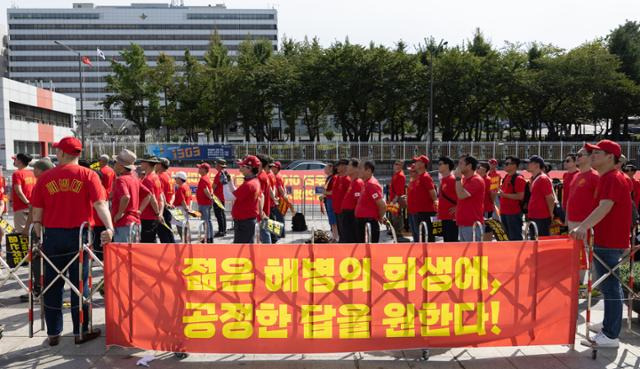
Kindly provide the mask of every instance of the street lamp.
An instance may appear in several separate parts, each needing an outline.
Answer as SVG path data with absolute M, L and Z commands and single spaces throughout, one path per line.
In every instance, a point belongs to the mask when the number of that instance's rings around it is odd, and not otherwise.
M 84 104 L 83 93 L 83 85 L 82 62 L 82 57 L 81 53 L 76 51 L 70 47 L 56 40 L 54 43 L 58 45 L 63 47 L 69 51 L 77 55 L 78 57 L 79 72 L 80 84 L 80 105 L 81 114 L 80 121 L 81 135 L 82 146 L 83 148 L 82 153 L 82 157 L 84 160 L 86 151 L 85 146 L 84 123 L 84 109 L 83 102 Z
M 434 137 L 433 116 L 433 89 L 434 85 L 433 62 L 433 56 L 435 52 L 440 52 L 444 47 L 448 45 L 448 41 L 441 40 L 438 46 L 434 51 L 433 48 L 430 52 L 430 101 L 428 121 L 427 145 L 428 151 L 427 156 L 433 161 L 432 154 L 432 146 Z

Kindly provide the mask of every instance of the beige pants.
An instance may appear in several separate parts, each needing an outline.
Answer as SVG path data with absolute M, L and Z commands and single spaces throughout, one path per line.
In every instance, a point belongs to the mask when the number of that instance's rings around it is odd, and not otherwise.
M 26 225 L 28 217 L 29 211 L 29 209 L 23 209 L 14 213 L 14 232 L 19 233 L 21 233 L 24 229 Z

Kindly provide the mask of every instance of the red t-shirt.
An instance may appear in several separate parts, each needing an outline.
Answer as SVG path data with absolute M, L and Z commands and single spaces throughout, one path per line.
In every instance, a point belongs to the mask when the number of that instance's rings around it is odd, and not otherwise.
M 382 190 L 381 186 L 375 177 L 372 177 L 365 181 L 364 182 L 364 186 L 361 192 L 361 194 L 357 202 L 355 210 L 355 218 L 369 218 L 378 219 L 379 217 L 378 207 L 376 201 L 383 198 Z
M 634 184 L 632 179 L 626 175 L 625 176 L 625 180 L 626 182 L 630 193 L 633 192 L 634 188 Z
M 183 183 L 183 184 L 177 187 L 175 194 L 175 200 L 174 202 L 175 206 L 182 206 L 184 202 L 185 203 L 187 208 L 190 206 L 192 195 L 191 189 L 187 183 Z
M 347 176 L 334 176 L 333 195 L 333 205 L 334 213 L 339 214 L 342 212 L 342 205 L 346 191 L 347 191 L 351 181 L 351 178 Z
M 551 216 L 545 197 L 553 194 L 552 182 L 546 174 L 542 173 L 535 178 L 531 180 L 531 194 L 528 207 L 528 214 L 530 219 L 541 219 L 550 218 Z
M 218 171 L 214 177 L 213 183 L 215 186 L 215 190 L 214 188 L 213 193 L 221 202 L 225 203 L 223 185 L 221 181 L 221 177 L 222 173 L 221 170 L 219 173 Z
M 407 194 L 408 210 L 409 214 L 415 214 L 421 212 L 430 212 L 435 213 L 435 208 L 433 199 L 432 199 L 430 191 L 435 189 L 434 183 L 429 173 L 425 172 L 417 177 L 414 181 L 415 183 L 411 191 Z
M 364 187 L 364 182 L 361 178 L 357 178 L 351 181 L 343 200 L 342 205 L 342 210 L 355 210 L 358 200 Z
M 334 193 L 335 184 L 337 179 L 337 176 L 336 176 L 331 175 L 326 178 L 325 185 L 325 193 L 324 197 L 327 199 L 333 199 Z M 335 211 L 335 205 L 333 205 L 334 209 Z
M 0 175 L 0 196 L 4 196 L 5 192 L 6 182 L 4 176 Z
M 406 176 L 402 170 L 393 174 L 391 182 L 389 189 L 389 201 L 392 202 L 396 197 L 400 196 L 405 195 L 406 189 Z
M 43 209 L 43 216 L 42 223 L 45 228 L 63 228 L 68 229 L 80 227 L 82 223 L 91 219 L 93 204 L 97 201 L 106 200 L 106 194 L 99 177 L 93 170 L 72 164 L 51 168 L 42 174 L 33 191 L 32 203 L 34 207 Z
M 145 198 L 150 193 L 149 189 L 142 185 L 141 182 L 130 173 L 125 172 L 116 178 L 113 188 L 112 196 L 111 213 L 112 219 L 114 219 L 119 209 L 121 200 L 123 196 L 129 196 L 130 198 L 129 202 L 124 212 L 124 216 L 114 223 L 114 227 L 118 227 L 127 226 L 134 223 L 139 224 L 140 222 L 139 207 L 141 199 Z
M 451 174 L 442 178 L 440 182 L 440 189 L 438 193 L 438 218 L 442 220 L 455 220 L 455 211 L 452 215 L 450 212 L 450 209 L 456 206 L 458 201 L 456 192 L 455 187 L 455 178 L 453 174 Z M 457 203 L 451 202 L 453 201 Z
M 264 199 L 263 200 L 263 212 L 268 216 L 270 215 L 271 203 L 272 202 L 270 194 L 270 190 L 271 186 L 269 177 L 267 173 L 262 170 L 257 176 Z M 260 215 L 257 215 L 258 221 L 260 221 Z
M 613 169 L 601 176 L 596 189 L 595 195 L 596 203 L 599 204 L 601 200 L 611 200 L 615 203 L 612 208 L 606 216 L 594 227 L 595 239 L 595 246 L 605 248 L 628 248 L 630 244 L 631 212 L 631 198 L 628 191 L 626 176 L 617 170 Z
M 592 169 L 583 173 L 577 172 L 579 173 L 572 178 L 570 185 L 571 190 L 568 195 L 567 209 L 568 213 L 568 221 L 577 222 L 583 222 L 597 206 L 594 196 L 599 180 L 598 172 Z
M 284 195 L 285 194 L 280 192 L 283 191 L 285 191 L 284 186 L 284 180 L 282 176 L 279 173 L 275 175 L 276 183 L 276 193 L 277 197 L 280 197 Z
M 20 169 L 13 172 L 12 177 L 12 192 L 13 212 L 29 208 L 28 205 L 21 200 L 17 195 L 14 189 L 14 185 L 20 185 L 23 193 L 27 199 L 31 202 L 32 192 L 36 183 L 36 178 L 31 170 L 24 169 Z
M 145 176 L 141 184 L 148 188 L 149 190 L 154 196 L 159 205 L 161 201 L 162 187 L 161 182 L 158 176 L 154 171 Z M 152 207 L 149 204 L 143 211 L 140 217 L 143 220 L 155 220 L 159 218 L 155 213 Z
M 485 183 L 485 187 L 484 208 L 484 212 L 490 212 L 494 211 L 494 204 L 491 198 L 492 191 L 491 190 L 492 182 L 492 178 L 491 178 L 487 176 L 483 178 Z
M 236 198 L 233 203 L 232 212 L 232 218 L 235 220 L 245 220 L 253 218 L 257 218 L 261 215 L 258 210 L 259 204 L 259 197 L 262 192 L 260 182 L 256 177 L 253 177 L 248 179 L 246 178 L 240 187 L 237 188 L 233 193 Z
M 490 170 L 487 175 L 490 179 L 490 184 L 489 191 L 495 192 L 499 189 L 500 185 L 500 182 L 501 178 L 499 173 L 495 170 Z
M 501 191 L 506 194 L 511 194 L 524 193 L 526 184 L 526 182 L 522 175 L 516 174 L 516 178 L 513 187 L 511 181 L 512 175 L 507 174 L 504 179 L 501 186 Z M 520 200 L 510 199 L 500 196 L 500 213 L 506 215 L 516 215 L 521 213 Z
M 571 173 L 567 172 L 566 171 L 563 175 L 563 180 L 562 203 L 562 208 L 566 210 L 567 208 L 567 202 L 570 195 L 570 189 L 573 179 L 579 174 L 579 170 Z
M 634 179 L 633 178 L 634 187 L 633 194 L 634 198 L 634 202 L 637 208 L 640 207 L 640 180 Z
M 209 206 L 213 204 L 213 202 L 210 198 L 205 195 L 205 188 L 208 188 L 211 194 L 212 189 L 212 185 L 211 180 L 208 174 L 204 174 L 200 179 L 196 191 L 196 200 L 198 205 Z
M 161 184 L 161 188 L 166 200 L 167 204 L 172 205 L 171 199 L 174 195 L 175 191 L 174 192 L 174 187 L 175 181 L 171 178 L 167 172 L 163 172 L 158 175 Z
M 116 176 L 115 172 L 112 168 L 108 166 L 105 166 L 100 168 L 101 176 L 102 174 L 101 181 L 101 182 L 106 192 L 107 198 L 110 198 L 111 193 L 113 189 L 113 184 Z
M 464 178 L 462 182 L 463 188 L 471 195 L 464 199 L 458 199 L 458 204 L 456 210 L 456 225 L 463 227 L 472 226 L 477 221 L 484 223 L 484 217 L 485 185 L 483 178 L 476 174 L 475 174 L 468 178 Z

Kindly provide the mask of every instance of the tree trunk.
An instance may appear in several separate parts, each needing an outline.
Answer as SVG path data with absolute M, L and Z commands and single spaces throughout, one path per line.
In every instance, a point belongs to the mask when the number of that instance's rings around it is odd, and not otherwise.
M 146 137 L 146 128 L 144 128 L 138 127 L 139 133 L 139 141 L 142 142 L 146 142 L 145 135 Z

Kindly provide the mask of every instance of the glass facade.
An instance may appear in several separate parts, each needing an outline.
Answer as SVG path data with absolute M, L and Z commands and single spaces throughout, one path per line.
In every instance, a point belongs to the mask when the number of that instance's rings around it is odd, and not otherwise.
M 72 127 L 72 115 L 64 113 L 17 103 L 13 102 L 9 102 L 10 118 L 11 120 L 15 120 L 36 123 L 47 124 L 64 127 Z
M 188 30 L 277 30 L 277 24 L 10 24 L 8 29 L 76 29 L 87 30 L 91 29 L 96 30 L 130 30 L 153 29 Z

